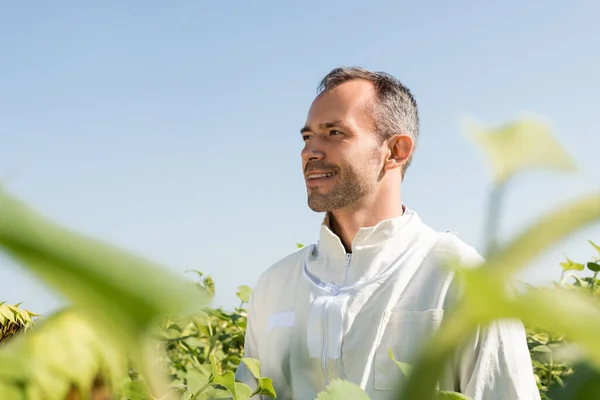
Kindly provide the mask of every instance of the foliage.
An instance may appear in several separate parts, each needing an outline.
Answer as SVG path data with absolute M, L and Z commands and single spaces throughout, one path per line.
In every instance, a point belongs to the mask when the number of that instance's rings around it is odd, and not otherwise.
M 0 191 L 0 247 L 19 263 L 69 298 L 73 307 L 50 316 L 0 349 L 0 399 L 57 399 L 108 396 L 120 400 L 233 398 L 246 399 L 259 394 L 275 397 L 272 380 L 261 376 L 259 361 L 243 358 L 243 342 L 246 320 L 245 305 L 252 289 L 245 286 L 239 288 L 240 306 L 229 312 L 209 307 L 215 284 L 207 277 L 197 284 L 172 274 L 166 269 L 114 247 L 72 232 L 38 215 L 14 198 Z M 400 389 L 399 398 L 440 399 L 466 398 L 459 393 L 436 391 L 436 382 L 446 361 L 476 327 L 502 318 L 519 318 L 525 323 L 539 388 L 546 397 L 558 400 L 564 398 L 586 399 L 592 393 L 597 393 L 600 364 L 600 311 L 598 301 L 600 264 L 596 258 L 583 265 L 567 258 L 559 284 L 552 288 L 534 288 L 515 294 L 508 291 L 514 274 L 549 247 L 585 226 L 600 219 L 600 192 L 596 191 L 571 201 L 545 214 L 520 234 L 501 244 L 497 238 L 501 200 L 509 181 L 530 168 L 539 168 L 574 171 L 574 162 L 554 140 L 547 127 L 535 121 L 524 119 L 489 131 L 478 129 L 473 136 L 489 158 L 495 183 L 488 212 L 486 262 L 478 269 L 463 268 L 453 260 L 447 260 L 463 286 L 463 295 L 457 307 L 448 316 L 414 365 L 397 364 L 408 376 L 406 385 Z M 369 398 L 360 388 L 349 382 L 335 381 L 317 398 L 324 399 Z M 256 391 L 234 380 L 234 370 L 243 361 L 260 383 Z M 573 271 L 582 271 L 582 266 L 592 273 L 590 277 L 579 278 Z M 2 311 L 0 322 L 13 321 Z M 14 309 L 4 306 L 12 317 L 16 319 Z
M 559 288 L 551 289 L 535 288 L 520 294 L 509 293 L 512 276 L 545 250 L 565 237 L 600 219 L 600 191 L 593 192 L 564 204 L 540 217 L 536 222 L 502 246 L 497 242 L 496 231 L 500 208 L 499 195 L 503 191 L 508 180 L 529 169 L 538 168 L 570 170 L 563 154 L 555 150 L 559 148 L 547 130 L 541 134 L 539 129 L 529 129 L 534 121 L 517 123 L 480 133 L 478 142 L 484 152 L 490 155 L 492 169 L 498 190 L 493 190 L 488 214 L 493 216 L 488 223 L 486 233 L 490 236 L 486 261 L 477 269 L 463 268 L 451 259 L 448 263 L 456 268 L 458 278 L 462 281 L 464 290 L 459 303 L 424 349 L 401 393 L 401 398 L 433 399 L 435 383 L 452 354 L 477 327 L 499 319 L 514 318 L 522 320 L 525 324 L 564 333 L 583 350 L 582 355 L 594 368 L 600 369 L 600 342 L 596 341 L 600 334 L 600 311 L 591 300 L 577 292 Z M 544 149 L 551 149 L 550 155 Z
M 29 311 L 18 308 L 20 304 L 10 305 L 0 301 L 0 345 L 1 345 L 10 338 L 13 337 L 19 333 L 26 331 L 34 324 L 34 318 L 38 315 Z
M 527 338 L 537 384 L 543 399 L 550 399 L 550 390 L 557 386 L 564 387 L 564 380 L 572 375 L 576 369 L 577 348 L 570 342 L 568 337 L 563 332 L 536 326 L 527 326 Z M 600 281 L 597 277 L 598 272 L 596 267 L 599 257 L 592 257 L 592 261 L 585 264 L 575 262 L 567 257 L 565 261 L 560 263 L 563 270 L 560 281 L 555 285 L 559 288 L 566 289 L 580 292 L 585 295 L 589 295 L 590 299 L 600 306 Z M 587 266 L 588 272 L 593 272 L 592 276 L 579 277 L 571 271 L 583 271 Z M 590 244 L 595 248 L 600 256 L 600 249 L 590 240 Z M 572 283 L 568 283 L 568 278 L 574 279 Z

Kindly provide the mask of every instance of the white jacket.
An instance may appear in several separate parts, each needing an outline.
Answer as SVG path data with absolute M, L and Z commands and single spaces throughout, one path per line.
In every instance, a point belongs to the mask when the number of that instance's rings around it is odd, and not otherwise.
M 360 229 L 352 242 L 352 253 L 347 254 L 339 238 L 329 229 L 327 217 L 321 227 L 319 241 L 294 252 L 278 262 L 262 274 L 253 292 L 248 308 L 248 319 L 245 347 L 245 357 L 257 358 L 261 363 L 262 375 L 272 378 L 278 399 L 313 400 L 335 377 L 348 380 L 361 386 L 373 400 L 393 398 L 394 391 L 406 378 L 389 357 L 389 346 L 398 361 L 414 363 L 412 356 L 439 325 L 447 308 L 455 299 L 452 272 L 441 265 L 444 256 L 459 256 L 463 263 L 476 265 L 484 261 L 477 251 L 449 233 L 437 233 L 423 223 L 414 211 L 407 209 L 402 217 L 382 221 L 374 227 Z M 538 400 L 540 396 L 535 382 L 523 326 L 519 321 L 500 321 L 485 330 L 480 330 L 452 362 L 440 383 L 440 389 L 459 391 L 477 400 Z M 257 383 L 242 362 L 236 373 L 236 379 L 255 387 Z

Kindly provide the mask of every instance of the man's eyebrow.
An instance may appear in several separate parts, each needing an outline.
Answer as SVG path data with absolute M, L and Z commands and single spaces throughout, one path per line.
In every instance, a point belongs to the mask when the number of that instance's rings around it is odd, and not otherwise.
M 330 122 L 320 123 L 319 128 L 323 130 L 326 129 L 335 127 L 343 125 L 341 120 L 335 120 Z M 307 125 L 300 130 L 300 133 L 312 132 L 312 129 Z

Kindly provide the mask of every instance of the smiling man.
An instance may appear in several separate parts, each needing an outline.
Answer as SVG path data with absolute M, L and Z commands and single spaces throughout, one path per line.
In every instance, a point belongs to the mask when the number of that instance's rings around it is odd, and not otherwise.
M 478 265 L 483 259 L 474 249 L 450 233 L 438 233 L 423 223 L 415 211 L 403 204 L 401 187 L 420 133 L 417 105 L 409 90 L 390 75 L 358 68 L 336 68 L 323 79 L 301 132 L 304 144 L 301 155 L 310 209 L 325 213 L 317 242 L 291 253 L 264 272 L 254 290 L 248 309 L 245 356 L 260 360 L 263 375 L 272 378 L 279 399 L 313 399 L 334 379 L 344 379 L 361 386 L 373 400 L 394 398 L 406 378 L 389 357 L 390 348 L 397 360 L 412 363 L 419 348 L 440 325 L 445 313 L 457 298 L 453 275 L 443 264 L 446 257 L 455 257 L 465 264 Z M 440 382 L 440 388 L 461 392 L 477 400 L 523 400 L 539 399 L 523 327 L 518 321 L 500 321 L 478 331 L 448 365 Z M 242 363 L 235 376 L 253 387 L 257 383 Z

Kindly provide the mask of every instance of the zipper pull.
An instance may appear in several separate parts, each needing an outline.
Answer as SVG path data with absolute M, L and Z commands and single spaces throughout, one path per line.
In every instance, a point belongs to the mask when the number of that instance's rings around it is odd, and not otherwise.
M 350 265 L 350 264 L 352 257 L 352 253 L 346 253 L 346 267 L 347 269 Z

